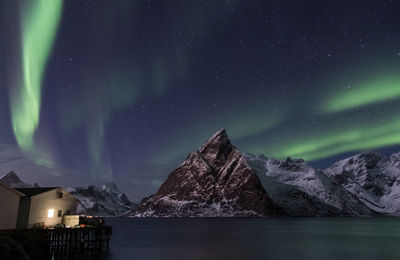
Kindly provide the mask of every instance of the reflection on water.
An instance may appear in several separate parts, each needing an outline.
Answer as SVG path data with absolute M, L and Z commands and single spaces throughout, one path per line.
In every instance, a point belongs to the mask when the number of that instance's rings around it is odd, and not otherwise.
M 226 218 L 218 219 L 154 219 L 120 218 L 118 219 L 108 219 L 107 223 L 113 226 L 113 234 L 111 239 L 110 252 L 106 259 L 250 259 L 350 259 L 354 260 L 373 259 L 400 259 L 400 219 L 394 218 L 370 218 L 366 219 L 348 218 L 261 219 L 230 219 Z

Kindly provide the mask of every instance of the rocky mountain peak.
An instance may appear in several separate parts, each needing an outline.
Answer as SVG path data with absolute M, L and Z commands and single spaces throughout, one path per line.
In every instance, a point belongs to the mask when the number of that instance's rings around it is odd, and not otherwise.
M 209 164 L 213 168 L 217 170 L 225 164 L 229 156 L 235 148 L 231 143 L 229 137 L 224 129 L 220 129 L 203 145 L 200 148 L 197 152 L 199 156 Z
M 4 175 L 0 178 L 0 181 L 12 187 L 16 188 L 20 188 L 31 187 L 32 185 L 24 183 L 14 171 L 10 171 L 10 172 Z
M 18 182 L 19 183 L 23 181 L 17 176 L 17 175 L 14 171 L 10 171 L 10 172 L 1 177 L 1 181 L 4 182 L 9 183 L 7 182 L 16 183 Z
M 231 143 L 225 130 L 221 129 L 214 134 L 199 150 L 191 153 L 181 165 L 171 173 L 155 194 L 143 200 L 138 207 L 131 214 L 135 216 L 178 216 L 182 217 L 189 216 L 275 216 L 280 209 L 274 206 L 253 170 L 248 165 L 244 157 Z
M 211 145 L 216 144 L 229 143 L 230 145 L 230 141 L 225 129 L 220 129 L 211 136 L 205 144 L 203 144 L 202 148 L 205 148 Z
M 114 183 L 106 183 L 102 185 L 101 189 L 104 191 L 105 191 L 109 193 L 120 193 L 120 191 L 118 189 L 116 184 Z

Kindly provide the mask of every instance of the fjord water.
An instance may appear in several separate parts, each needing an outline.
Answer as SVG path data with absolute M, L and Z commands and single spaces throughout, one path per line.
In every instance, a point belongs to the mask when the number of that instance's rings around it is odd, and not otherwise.
M 248 259 L 342 259 L 400 259 L 400 218 L 293 218 L 277 219 L 255 218 L 249 219 L 241 218 L 111 218 L 106 220 L 113 228 L 109 255 L 104 259 Z

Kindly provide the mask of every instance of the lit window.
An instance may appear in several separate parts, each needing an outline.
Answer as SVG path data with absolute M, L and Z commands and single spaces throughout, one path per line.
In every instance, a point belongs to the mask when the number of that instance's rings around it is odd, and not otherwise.
M 54 209 L 49 209 L 48 212 L 48 218 L 53 218 L 54 216 Z

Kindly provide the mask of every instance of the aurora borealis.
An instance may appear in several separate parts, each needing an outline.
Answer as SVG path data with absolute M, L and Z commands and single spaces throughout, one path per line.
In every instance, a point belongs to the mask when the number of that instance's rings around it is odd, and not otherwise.
M 400 109 L 400 29 L 399 4 L 389 1 L 243 1 L 239 0 L 221 1 L 204 0 L 194 1 L 151 1 L 117 0 L 113 1 L 7 0 L 0 3 L 1 20 L 0 63 L 0 155 L 6 155 L 9 148 L 14 154 L 0 160 L 0 170 L 7 171 L 17 149 L 21 150 L 26 160 L 50 171 L 49 178 L 74 184 L 114 181 L 136 199 L 153 192 L 173 168 L 217 130 L 224 127 L 241 152 L 262 153 L 271 157 L 301 157 L 319 167 L 327 167 L 332 160 L 365 150 L 378 150 L 387 153 L 400 150 L 400 121 L 397 116 Z
M 55 35 L 60 18 L 62 5 L 62 0 L 49 1 L 45 0 L 34 1 L 23 3 L 21 13 L 21 38 L 22 74 L 20 86 L 14 87 L 10 89 L 11 104 L 10 106 L 13 130 L 17 141 L 19 145 L 22 149 L 32 149 L 34 132 L 38 126 L 40 114 L 41 100 L 41 90 L 42 78 L 46 67 L 46 63 L 52 47 Z
M 393 100 L 400 98 L 400 78 L 397 72 L 393 72 L 392 74 L 384 75 L 377 79 L 371 78 L 370 76 L 365 78 L 364 82 L 356 83 L 357 85 L 353 88 L 350 86 L 336 94 L 324 104 L 323 110 L 327 112 L 338 112 L 382 102 Z

